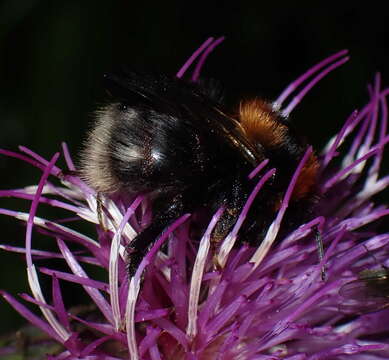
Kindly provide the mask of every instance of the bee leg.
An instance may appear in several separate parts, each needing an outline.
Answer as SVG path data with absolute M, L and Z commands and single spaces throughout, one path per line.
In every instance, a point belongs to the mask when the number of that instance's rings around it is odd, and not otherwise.
M 214 264 L 217 269 L 219 266 L 216 255 L 216 249 L 219 243 L 224 240 L 233 228 L 243 208 L 248 196 L 247 191 L 245 191 L 243 183 L 241 179 L 237 178 L 233 184 L 231 193 L 226 197 L 226 206 L 225 210 L 216 225 L 211 236 L 211 251 L 214 256 Z
M 211 240 L 212 244 L 216 246 L 219 243 L 225 238 L 232 229 L 239 215 L 240 211 L 237 207 L 230 208 L 232 207 L 227 207 L 219 220 L 216 225 L 212 233 Z
M 153 205 L 153 211 L 154 213 L 152 223 L 140 233 L 138 235 L 127 247 L 129 255 L 128 273 L 130 278 L 133 277 L 141 262 L 160 234 L 170 223 L 183 214 L 184 207 L 183 204 L 183 199 L 181 195 L 177 195 L 173 199 L 165 197 L 156 200 Z
M 324 257 L 324 247 L 321 233 L 317 226 L 315 226 L 314 229 L 315 239 L 317 247 L 318 257 L 319 263 L 321 263 Z M 324 263 L 321 268 L 321 277 L 322 281 L 325 281 L 326 279 L 326 268 Z
M 217 254 L 217 249 L 219 245 L 226 237 L 232 229 L 237 219 L 239 212 L 237 208 L 233 208 L 227 207 L 223 214 L 217 223 L 213 231 L 211 236 L 210 247 L 210 252 L 212 255 L 212 259 L 213 265 L 215 270 L 221 269 L 221 265 L 219 262 Z
M 104 214 L 104 208 L 103 210 L 104 204 L 104 202 L 101 193 L 97 193 L 96 198 L 96 202 L 97 210 L 96 208 L 98 220 L 100 226 L 103 231 L 107 231 L 107 225 L 104 219 L 103 212 Z

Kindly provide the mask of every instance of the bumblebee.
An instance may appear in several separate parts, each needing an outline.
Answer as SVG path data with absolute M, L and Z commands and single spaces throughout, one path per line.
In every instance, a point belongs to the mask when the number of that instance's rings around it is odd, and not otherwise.
M 258 98 L 240 102 L 236 111 L 228 112 L 212 88 L 174 77 L 128 72 L 124 74 L 105 75 L 105 82 L 110 99 L 97 113 L 95 124 L 88 137 L 81 157 L 81 173 L 87 183 L 99 193 L 110 195 L 121 191 L 131 195 L 141 193 L 148 194 L 152 200 L 153 219 L 150 225 L 137 235 L 128 248 L 130 255 L 129 274 L 133 275 L 142 259 L 159 234 L 175 219 L 184 213 L 202 211 L 210 215 L 223 205 L 225 210 L 212 235 L 215 244 L 226 235 L 235 223 L 254 185 L 248 176 L 263 160 L 269 159 L 269 166 L 276 168 L 275 176 L 261 191 L 254 202 L 240 232 L 240 240 L 258 244 L 279 208 L 284 193 L 299 162 L 307 149 L 307 143 L 295 130 L 289 120 L 283 117 L 268 103 Z M 312 154 L 300 174 L 289 205 L 291 216 L 286 222 L 293 225 L 293 219 L 307 212 L 314 196 L 318 162 L 316 156 Z

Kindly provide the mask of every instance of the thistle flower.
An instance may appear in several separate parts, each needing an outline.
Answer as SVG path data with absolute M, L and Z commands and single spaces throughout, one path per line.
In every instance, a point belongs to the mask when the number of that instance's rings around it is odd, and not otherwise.
M 234 246 L 241 226 L 254 198 L 272 175 L 264 162 L 250 175 L 259 179 L 234 228 L 216 250 L 210 247 L 210 235 L 224 209 L 216 211 L 201 239 L 194 239 L 188 231 L 191 215 L 187 214 L 178 219 L 161 234 L 140 265 L 134 277 L 129 280 L 126 271 L 126 246 L 146 224 L 152 221 L 151 205 L 143 195 L 130 200 L 123 197 L 98 199 L 95 192 L 79 178 L 66 145 L 61 146 L 67 168 L 57 167 L 58 153 L 48 161 L 26 147 L 19 147 L 20 152 L 1 150 L 2 154 L 19 159 L 41 170 L 42 176 L 37 186 L 1 191 L 0 196 L 24 199 L 31 203 L 29 214 L 1 208 L 0 213 L 26 222 L 25 246 L 0 245 L 2 249 L 25 254 L 31 295 L 21 294 L 22 299 L 37 306 L 42 314 L 38 316 L 6 291 L 1 292 L 3 298 L 31 323 L 63 347 L 49 359 L 197 359 L 201 360 L 308 359 L 389 359 L 389 295 L 383 287 L 365 295 L 370 280 L 359 280 L 361 270 L 381 267 L 381 283 L 386 285 L 389 233 L 379 233 L 378 221 L 389 213 L 387 206 L 373 204 L 372 197 L 388 186 L 389 177 L 380 177 L 379 173 L 385 145 L 388 141 L 386 97 L 389 89 L 381 90 L 378 74 L 369 89 L 370 101 L 359 111 L 354 111 L 320 154 L 320 195 L 317 216 L 275 242 L 295 183 L 312 150 L 308 149 L 290 182 L 279 210 L 262 243 L 256 249 L 247 245 Z M 309 90 L 323 77 L 348 60 L 346 51 L 341 51 L 316 65 L 287 87 L 273 104 L 287 117 Z M 88 312 L 66 308 L 60 286 L 61 282 L 70 282 L 76 291 L 82 290 L 93 305 Z M 206 57 L 223 39 L 210 38 L 195 52 L 178 73 L 180 78 L 198 58 L 191 80 L 196 81 Z M 63 220 L 51 220 L 37 216 L 38 205 L 60 208 L 70 214 Z M 41 250 L 41 244 L 33 244 L 33 228 L 49 237 L 57 246 L 57 251 Z M 35 268 L 40 259 L 58 259 L 68 266 L 68 272 L 49 268 Z M 93 238 L 75 230 L 73 223 L 79 220 L 97 225 L 97 235 Z M 107 280 L 95 280 L 85 271 L 86 266 L 104 269 Z M 320 232 L 325 248 L 323 259 L 318 261 L 315 239 L 316 228 Z M 39 284 L 43 273 L 52 279 L 52 295 L 45 294 Z M 326 281 L 321 280 L 321 270 L 326 267 Z M 285 105 L 286 99 L 293 95 L 292 101 Z M 215 268 L 215 258 L 220 267 Z

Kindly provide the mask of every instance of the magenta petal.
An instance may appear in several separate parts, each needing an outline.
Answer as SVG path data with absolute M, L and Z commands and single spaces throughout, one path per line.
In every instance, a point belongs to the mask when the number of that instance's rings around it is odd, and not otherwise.
M 49 269 L 45 268 L 40 268 L 39 270 L 43 273 L 54 277 L 58 279 L 62 279 L 71 282 L 97 289 L 102 290 L 107 292 L 108 290 L 108 284 L 103 282 L 98 281 L 88 278 L 82 277 L 67 273 Z
M 149 327 L 148 326 L 146 335 L 140 343 L 139 346 L 139 352 L 142 357 L 150 348 L 151 347 L 157 343 L 157 340 L 161 333 L 161 329 L 154 327 Z
M 18 312 L 31 323 L 43 331 L 58 342 L 62 343 L 61 339 L 48 323 L 47 323 L 34 314 L 14 298 L 9 294 L 1 290 L 0 293 L 7 302 Z
M 62 146 L 63 154 L 69 170 L 71 171 L 75 171 L 76 169 L 70 154 L 67 144 L 64 142 L 62 142 Z
M 24 300 L 31 303 L 36 305 L 42 308 L 48 309 L 49 310 L 54 311 L 54 307 L 53 306 L 36 299 L 28 294 L 24 293 L 20 293 L 19 296 Z
M 0 154 L 7 155 L 5 156 L 16 158 L 32 165 L 35 167 L 36 167 L 43 171 L 45 167 L 44 165 L 43 165 L 39 162 L 26 156 L 12 151 L 1 149 L 0 150 Z M 52 174 L 55 175 L 55 173 Z
M 64 305 L 59 283 L 58 278 L 53 273 L 52 280 L 52 294 L 54 306 L 54 309 L 62 325 L 69 331 L 70 331 L 70 324 L 68 319 L 68 315 Z
M 333 62 L 340 57 L 345 56 L 348 52 L 348 50 L 342 50 L 335 54 L 326 58 L 311 68 L 302 75 L 297 79 L 290 84 L 282 93 L 278 98 L 275 103 L 281 105 L 286 98 L 298 87 L 310 77 L 327 65 Z
M 349 56 L 339 60 L 333 64 L 331 65 L 326 69 L 322 71 L 312 80 L 299 92 L 282 112 L 282 113 L 285 117 L 289 116 L 289 115 L 292 111 L 301 101 L 308 92 L 323 78 L 335 69 L 342 65 L 349 60 Z
M 83 357 L 90 355 L 95 353 L 95 351 L 99 346 L 108 341 L 112 339 L 113 338 L 109 336 L 105 336 L 105 337 L 100 338 L 97 340 L 93 342 L 92 342 L 81 351 L 80 356 Z M 104 355 L 102 354 L 96 354 L 102 356 Z
M 190 66 L 195 60 L 209 45 L 215 39 L 212 37 L 210 37 L 197 49 L 185 63 L 181 68 L 176 75 L 177 78 L 181 78 L 185 73 Z
M 215 334 L 214 336 L 216 335 L 225 324 L 231 320 L 238 310 L 241 305 L 246 301 L 246 297 L 242 296 L 240 296 L 235 300 L 218 314 L 210 321 L 206 328 L 207 328 L 207 332 L 211 334 Z
M 192 75 L 191 81 L 195 82 L 199 80 L 200 74 L 202 68 L 208 56 L 215 48 L 217 46 L 222 42 L 224 41 L 225 37 L 221 37 L 217 39 L 206 48 L 202 54 L 199 61 L 198 62 Z
M 32 234 L 33 220 L 39 203 L 39 199 L 41 195 L 44 185 L 53 167 L 59 156 L 59 153 L 56 153 L 52 158 L 48 165 L 46 167 L 39 182 L 37 190 L 31 205 L 29 217 L 27 221 L 26 238 L 26 260 L 28 268 L 31 268 L 33 265 L 32 261 L 31 248 L 31 238 Z
M 228 283 L 226 282 L 221 282 L 212 295 L 208 297 L 208 298 L 205 304 L 200 312 L 199 319 L 199 323 L 200 333 L 205 333 L 205 328 L 203 332 L 202 330 L 205 326 L 206 322 L 213 316 L 215 310 L 220 302 L 225 290 L 226 290 Z
M 180 345 L 185 349 L 187 350 L 189 345 L 188 343 L 188 339 L 183 331 L 177 327 L 174 323 L 166 319 L 160 318 L 162 319 L 155 319 L 154 322 L 157 325 L 163 330 L 170 334 L 173 338 L 175 338 Z
M 108 303 L 105 299 L 101 294 L 98 289 L 97 289 L 84 285 L 85 290 L 93 300 L 98 307 L 109 322 L 112 323 L 113 321 L 112 315 L 112 311 Z M 58 241 L 58 245 L 62 253 L 68 264 L 72 270 L 77 276 L 83 277 L 88 280 L 89 278 L 75 258 L 72 254 L 69 249 L 61 239 L 57 239 Z

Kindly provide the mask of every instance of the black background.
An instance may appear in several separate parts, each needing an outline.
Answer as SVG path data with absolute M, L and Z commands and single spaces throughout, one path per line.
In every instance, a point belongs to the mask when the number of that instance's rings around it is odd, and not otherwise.
M 227 90 L 228 99 L 238 99 L 243 95 L 257 95 L 273 100 L 287 84 L 315 63 L 333 53 L 345 48 L 350 50 L 351 60 L 320 83 L 293 113 L 294 120 L 318 150 L 324 145 L 329 136 L 335 133 L 352 110 L 362 106 L 367 99 L 366 85 L 371 82 L 376 71 L 382 71 L 384 85 L 389 84 L 388 13 L 385 5 L 354 5 L 350 2 L 278 2 L 274 5 L 265 1 L 224 3 L 209 1 L 206 6 L 196 2 L 161 1 L 155 2 L 69 0 L 65 1 L 21 0 L 7 0 L 0 3 L 0 147 L 15 150 L 19 144 L 26 145 L 47 158 L 60 148 L 61 141 L 67 142 L 76 158 L 92 112 L 104 95 L 101 85 L 102 74 L 121 64 L 155 70 L 174 74 L 188 57 L 207 37 L 225 35 L 226 39 L 208 59 L 202 75 L 221 80 Z M 1 156 L 0 161 L 1 189 L 38 183 L 39 172 L 20 162 Z M 0 288 L 16 293 L 26 289 L 24 259 L 0 252 Z M 0 242 L 12 244 L 23 239 L 24 229 L 11 219 L 2 216 Z M 0 332 L 18 327 L 22 321 L 4 302 L 0 302 Z M 1 200 L 1 207 L 16 207 L 7 200 Z

